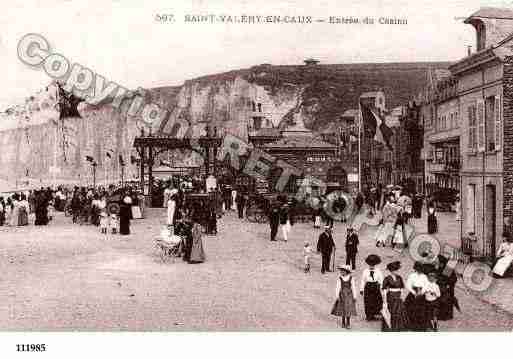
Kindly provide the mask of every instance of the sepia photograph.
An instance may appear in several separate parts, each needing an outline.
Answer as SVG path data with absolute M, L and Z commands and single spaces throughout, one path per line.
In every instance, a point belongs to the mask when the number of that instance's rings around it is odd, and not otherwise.
M 344 334 L 394 332 L 420 333 L 422 339 L 438 332 L 512 332 L 513 323 L 513 2 L 488 0 L 410 1 L 371 0 L 310 2 L 297 0 L 129 1 L 10 1 L 4 4 L 0 19 L 0 273 L 0 336 L 18 332 L 71 333 L 136 333 L 267 332 Z M 19 339 L 5 350 L 16 357 L 20 352 L 51 352 L 49 342 Z

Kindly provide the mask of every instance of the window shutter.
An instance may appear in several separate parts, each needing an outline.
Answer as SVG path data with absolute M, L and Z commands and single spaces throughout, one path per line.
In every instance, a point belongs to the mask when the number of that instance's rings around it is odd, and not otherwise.
M 469 106 L 468 108 L 467 106 L 468 126 L 468 148 L 469 150 L 473 150 L 474 146 L 473 131 L 474 124 L 473 121 L 472 106 Z
M 477 103 L 477 146 L 478 152 L 484 152 L 485 150 L 485 120 L 484 105 L 484 101 L 482 100 L 478 100 Z
M 502 124 L 502 112 L 501 99 L 500 95 L 496 95 L 498 96 L 495 96 L 495 109 L 494 107 L 495 121 L 494 131 L 495 139 L 495 150 L 499 151 L 501 149 L 502 141 L 502 131 L 503 133 Z

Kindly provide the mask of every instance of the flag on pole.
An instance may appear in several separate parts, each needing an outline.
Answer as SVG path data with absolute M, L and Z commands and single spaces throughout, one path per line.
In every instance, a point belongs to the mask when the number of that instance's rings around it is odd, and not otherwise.
M 390 150 L 393 150 L 391 143 L 391 138 L 393 134 L 392 130 L 387 126 L 384 118 L 375 107 L 363 104 L 360 104 L 360 106 L 363 123 L 371 132 L 374 136 L 375 140 L 386 145 Z

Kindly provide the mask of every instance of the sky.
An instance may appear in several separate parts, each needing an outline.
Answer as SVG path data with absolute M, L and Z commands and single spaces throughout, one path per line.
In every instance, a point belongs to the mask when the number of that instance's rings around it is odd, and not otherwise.
M 513 0 L 414 1 L 394 0 L 322 0 L 316 1 L 252 0 L 167 1 L 97 0 L 76 1 L 66 0 L 9 0 L 3 6 L 0 16 L 0 79 L 3 85 L 0 89 L 0 109 L 18 103 L 48 84 L 52 80 L 42 70 L 28 67 L 17 58 L 17 44 L 26 33 L 42 34 L 51 45 L 52 50 L 127 88 L 169 86 L 182 84 L 184 80 L 204 75 L 249 67 L 262 63 L 281 64 L 301 64 L 305 58 L 313 57 L 324 63 L 436 61 L 454 61 L 466 56 L 466 46 L 475 44 L 474 28 L 463 23 L 463 19 L 483 6 L 513 7 Z M 335 24 L 315 22 L 310 24 L 277 24 L 197 23 L 185 22 L 185 16 L 206 14 L 238 16 L 244 15 L 277 16 L 310 16 L 314 19 L 328 20 L 330 16 L 359 18 L 368 17 L 406 18 L 408 25 L 393 25 Z M 165 23 L 157 21 L 157 15 L 174 15 L 174 21 Z

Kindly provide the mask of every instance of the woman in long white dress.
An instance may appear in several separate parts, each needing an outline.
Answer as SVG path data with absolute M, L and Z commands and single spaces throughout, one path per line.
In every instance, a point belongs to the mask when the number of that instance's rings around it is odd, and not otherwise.
M 167 225 L 169 226 L 173 226 L 174 224 L 175 215 L 176 207 L 176 195 L 177 191 L 174 189 L 170 191 L 170 195 L 168 200 L 167 201 Z
M 378 247 L 380 245 L 385 246 L 386 242 L 389 237 L 393 236 L 394 232 L 394 226 L 396 222 L 398 209 L 396 205 L 392 203 L 389 196 L 387 201 L 382 210 L 382 223 L 376 235 L 376 243 Z
M 493 274 L 499 277 L 503 277 L 510 267 L 513 262 L 513 238 L 509 234 L 504 234 L 505 240 L 500 246 L 497 253 L 497 257 L 498 259 L 493 269 Z
M 18 221 L 19 207 L 20 207 L 19 203 L 19 199 L 18 194 L 14 194 L 12 198 L 12 212 L 11 212 L 9 225 L 12 226 L 18 226 Z

